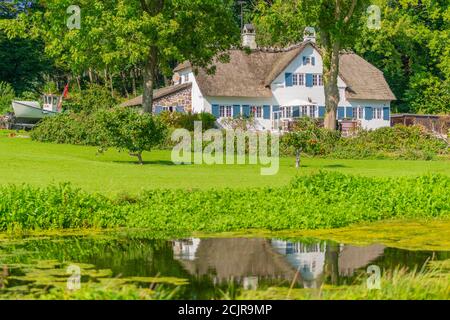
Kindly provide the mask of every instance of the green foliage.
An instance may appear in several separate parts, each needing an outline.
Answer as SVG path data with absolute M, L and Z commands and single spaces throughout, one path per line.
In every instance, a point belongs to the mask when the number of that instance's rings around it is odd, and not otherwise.
M 380 30 L 373 30 L 366 28 L 361 28 L 361 36 L 356 40 L 355 51 L 383 71 L 386 78 L 398 100 L 393 102 L 393 107 L 402 112 L 437 113 L 448 112 L 450 69 L 450 13 L 448 0 L 409 0 L 397 1 L 379 0 L 375 3 L 381 8 L 382 22 Z
M 44 46 L 41 40 L 35 40 L 16 38 L 8 38 L 5 33 L 1 31 L 1 19 L 0 22 L 0 81 L 5 81 L 11 84 L 15 90 L 19 95 L 22 91 L 37 89 L 43 80 L 43 74 L 53 72 L 54 70 L 52 61 L 48 58 L 44 52 Z
M 444 82 L 439 78 L 426 73 L 424 74 L 415 74 L 410 80 L 409 88 L 405 92 L 405 98 L 409 103 L 410 109 L 412 112 L 426 114 L 450 114 L 450 79 Z
M 399 125 L 392 128 L 388 127 L 372 131 L 361 131 L 356 137 L 350 138 L 341 138 L 338 144 L 332 152 L 331 156 L 342 158 L 386 158 L 409 159 L 415 160 L 419 159 L 426 160 L 432 160 L 438 155 L 444 155 L 449 153 L 448 144 L 444 141 L 437 138 L 432 134 L 418 126 L 407 127 L 402 125 Z
M 80 91 L 76 90 L 72 91 L 74 87 L 69 91 L 69 95 L 68 99 L 64 100 L 63 105 L 64 110 L 69 110 L 75 112 L 81 112 L 92 113 L 101 110 L 106 109 L 110 109 L 114 107 L 118 104 L 118 100 L 112 96 L 110 90 L 104 86 L 95 84 L 88 84 L 86 89 Z
M 319 143 L 321 139 L 322 133 L 326 129 L 320 129 L 317 124 L 315 120 L 308 118 L 302 118 L 295 123 L 292 131 L 286 134 L 282 138 L 283 142 L 282 143 L 293 149 L 297 157 L 296 162 L 297 169 L 300 165 L 300 156 L 301 152 L 304 152 L 312 154 L 316 154 L 320 148 Z
M 41 142 L 48 142 L 64 144 L 99 146 L 105 143 L 106 137 L 103 129 L 100 124 L 98 112 L 93 114 L 81 112 L 79 113 L 63 113 L 52 117 L 48 117 L 41 120 L 37 126 L 31 131 L 30 135 L 33 140 Z
M 142 155 L 143 151 L 150 151 L 157 146 L 164 140 L 167 133 L 167 127 L 158 119 L 149 114 L 141 114 L 129 108 L 117 108 L 110 111 L 101 112 L 99 115 L 100 124 L 105 134 L 106 138 L 102 146 L 104 148 L 112 147 L 121 150 L 127 150 L 133 156 L 138 157 L 140 164 L 143 164 Z
M 280 147 L 281 151 L 284 155 L 291 155 L 295 154 L 294 142 L 305 141 L 306 144 L 301 146 L 306 147 L 306 153 L 312 156 L 320 156 L 345 159 L 377 159 L 385 158 L 419 160 L 431 160 L 440 155 L 449 155 L 448 143 L 436 137 L 421 127 L 417 126 L 413 126 L 409 127 L 401 125 L 393 127 L 387 127 L 369 131 L 363 130 L 359 131 L 355 136 L 346 138 L 340 137 L 338 133 L 324 129 L 314 128 L 314 143 L 310 144 L 308 138 L 308 134 L 288 134 L 282 138 Z M 305 137 L 305 140 L 292 140 L 293 136 Z
M 15 93 L 14 90 L 10 84 L 5 82 L 0 82 L 0 115 L 1 115 L 7 112 L 12 111 L 12 99 L 13 101 L 15 97 Z
M 162 122 L 166 124 L 168 127 L 177 128 L 183 128 L 189 131 L 194 131 L 194 122 L 202 122 L 202 129 L 206 130 L 214 128 L 216 119 L 212 114 L 204 112 L 200 113 L 186 113 L 172 112 L 174 113 L 168 112 L 162 112 L 159 116 Z
M 450 178 L 446 176 L 430 175 L 412 178 L 371 178 L 333 173 L 322 172 L 317 174 L 295 178 L 290 185 L 276 188 L 249 188 L 244 191 L 230 189 L 220 190 L 153 190 L 144 192 L 139 197 L 110 199 L 99 195 L 89 194 L 66 185 L 54 186 L 43 188 L 8 186 L 0 187 L 0 230 L 15 229 L 33 229 L 95 227 L 135 227 L 163 231 L 207 231 L 216 232 L 252 229 L 267 229 L 272 230 L 334 228 L 347 226 L 359 222 L 370 222 L 388 219 L 417 218 L 442 218 L 450 216 Z

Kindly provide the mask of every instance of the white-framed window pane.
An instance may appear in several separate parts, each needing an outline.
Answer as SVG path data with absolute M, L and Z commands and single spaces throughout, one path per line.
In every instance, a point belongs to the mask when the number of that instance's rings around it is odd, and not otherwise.
M 301 106 L 301 116 L 307 116 L 308 114 L 308 106 Z
M 319 86 L 323 86 L 323 75 L 318 75 L 318 84 Z
M 232 117 L 232 107 L 230 106 L 221 106 L 219 107 L 220 113 L 220 117 L 225 118 L 225 117 L 229 118 Z
M 318 86 L 318 75 L 314 74 L 316 75 L 313 75 L 313 86 Z
M 309 117 L 314 118 L 316 113 L 316 106 L 310 106 L 309 109 Z
M 262 118 L 262 106 L 252 106 L 251 109 L 251 115 L 256 118 Z
M 299 81 L 298 81 L 300 86 L 304 86 L 305 84 L 305 74 L 299 74 Z
M 297 86 L 298 84 L 298 74 L 293 74 L 293 86 Z
M 375 108 L 374 109 L 374 119 L 382 119 L 382 108 L 377 108 L 379 107 Z

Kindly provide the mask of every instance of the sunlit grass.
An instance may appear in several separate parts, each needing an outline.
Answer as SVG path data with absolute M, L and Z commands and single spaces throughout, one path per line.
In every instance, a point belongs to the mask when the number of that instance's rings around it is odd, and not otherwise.
M 143 190 L 156 188 L 179 189 L 237 188 L 287 185 L 296 174 L 305 174 L 325 170 L 365 176 L 415 176 L 430 173 L 438 173 L 450 175 L 450 161 L 411 161 L 389 160 L 340 160 L 313 158 L 304 158 L 303 168 L 299 171 L 294 168 L 295 161 L 291 158 L 281 158 L 279 173 L 273 176 L 261 176 L 259 166 L 249 165 L 188 165 L 176 166 L 171 163 L 171 151 L 155 151 L 144 154 L 145 166 L 136 165 L 135 160 L 125 153 L 121 153 L 111 150 L 102 155 L 97 155 L 97 148 L 93 147 L 37 143 L 25 138 L 8 138 L 6 133 L 0 132 L 0 184 L 20 184 L 25 183 L 40 187 L 62 182 L 68 182 L 89 192 L 100 192 L 106 194 L 137 193 Z

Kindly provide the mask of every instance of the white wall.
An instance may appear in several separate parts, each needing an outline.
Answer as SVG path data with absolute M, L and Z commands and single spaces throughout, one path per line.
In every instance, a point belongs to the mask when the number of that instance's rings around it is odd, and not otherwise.
M 360 119 L 362 128 L 368 130 L 372 130 L 384 127 L 390 127 L 390 120 L 377 119 L 369 120 L 365 120 L 365 112 L 364 110 L 363 119 Z M 351 100 L 349 104 L 353 107 L 380 107 L 380 108 L 389 107 L 390 109 L 390 101 L 365 100 Z

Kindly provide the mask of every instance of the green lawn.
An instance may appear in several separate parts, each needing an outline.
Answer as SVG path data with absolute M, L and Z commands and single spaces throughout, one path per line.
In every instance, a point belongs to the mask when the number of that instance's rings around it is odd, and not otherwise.
M 158 188 L 213 188 L 236 187 L 277 186 L 288 183 L 298 172 L 294 167 L 294 160 L 290 158 L 281 158 L 279 174 L 273 176 L 260 176 L 260 167 L 249 165 L 190 165 L 176 166 L 170 162 L 170 151 L 156 151 L 144 154 L 145 166 L 135 165 L 134 159 L 125 154 L 111 150 L 102 155 L 97 155 L 97 147 L 88 147 L 37 143 L 25 138 L 10 138 L 0 134 L 0 184 L 17 184 L 26 183 L 39 186 L 60 182 L 69 182 L 86 190 L 100 192 L 108 194 L 125 192 L 134 193 L 143 189 Z M 369 176 L 393 176 L 418 175 L 428 173 L 438 173 L 450 175 L 450 161 L 429 161 L 369 160 L 339 160 L 310 158 L 304 160 L 304 167 L 300 170 L 300 174 L 312 172 L 322 169 Z

